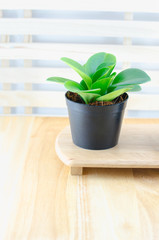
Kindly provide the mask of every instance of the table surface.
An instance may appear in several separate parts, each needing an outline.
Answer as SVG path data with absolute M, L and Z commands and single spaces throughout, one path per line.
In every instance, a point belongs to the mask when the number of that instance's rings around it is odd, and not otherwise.
M 156 240 L 159 236 L 159 169 L 123 169 L 85 168 L 83 176 L 71 176 L 69 173 L 69 167 L 65 166 L 58 158 L 56 154 L 54 145 L 57 134 L 68 124 L 68 118 L 23 117 L 1 117 L 0 120 L 0 239 L 4 240 L 94 240 L 135 240 Z M 159 120 L 127 120 L 127 122 L 140 123 L 138 122 L 159 124 Z

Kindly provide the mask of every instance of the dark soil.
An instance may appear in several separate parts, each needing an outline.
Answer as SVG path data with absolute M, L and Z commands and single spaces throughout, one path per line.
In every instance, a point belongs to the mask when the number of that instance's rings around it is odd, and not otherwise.
M 68 91 L 67 94 L 67 98 L 71 100 L 72 101 L 79 103 L 84 103 L 85 105 L 85 103 L 81 97 L 76 93 Z
M 94 106 L 100 106 L 111 105 L 122 102 L 122 101 L 126 100 L 127 96 L 125 93 L 123 94 L 111 101 L 97 101 L 90 103 L 89 104 L 89 105 Z M 68 91 L 67 94 L 67 98 L 71 100 L 72 101 L 79 103 L 81 103 L 85 104 L 85 103 L 81 97 L 76 93 Z

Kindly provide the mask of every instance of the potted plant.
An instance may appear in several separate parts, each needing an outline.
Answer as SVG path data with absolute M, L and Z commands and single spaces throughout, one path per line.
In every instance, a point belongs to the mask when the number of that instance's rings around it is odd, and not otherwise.
M 81 64 L 69 58 L 63 57 L 61 59 L 81 76 L 81 80 L 80 83 L 66 78 L 58 77 L 51 77 L 46 80 L 63 84 L 68 91 L 65 94 L 68 110 L 73 142 L 78 146 L 87 149 L 107 149 L 115 146 L 118 142 L 119 135 L 125 108 L 128 100 L 128 94 L 125 92 L 134 91 L 140 91 L 141 89 L 140 84 L 150 81 L 150 77 L 142 70 L 135 68 L 131 68 L 124 70 L 119 73 L 113 72 L 116 64 L 116 57 L 111 54 L 103 52 L 99 52 L 90 57 L 84 65 Z

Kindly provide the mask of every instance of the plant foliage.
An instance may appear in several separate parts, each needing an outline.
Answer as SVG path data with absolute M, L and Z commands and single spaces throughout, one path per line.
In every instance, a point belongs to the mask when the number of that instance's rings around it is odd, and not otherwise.
M 143 71 L 139 69 L 135 68 L 131 68 L 124 70 L 117 74 L 113 71 L 115 67 L 116 63 L 116 58 L 113 54 L 103 52 L 99 52 L 90 57 L 84 65 L 80 64 L 74 60 L 64 57 L 60 59 L 68 65 L 80 75 L 81 79 L 80 83 L 77 82 L 70 79 L 59 77 L 51 77 L 46 80 L 50 81 L 55 82 L 63 84 L 67 90 L 78 93 L 82 98 L 86 104 L 96 101 L 111 101 L 126 92 L 131 91 L 140 91 L 141 89 L 140 85 L 146 82 L 151 80 L 149 76 Z

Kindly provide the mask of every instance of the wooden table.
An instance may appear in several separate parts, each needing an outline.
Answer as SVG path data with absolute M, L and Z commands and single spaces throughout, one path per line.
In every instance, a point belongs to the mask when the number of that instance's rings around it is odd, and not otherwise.
M 69 168 L 62 163 L 58 158 L 55 152 L 54 145 L 56 136 L 61 129 L 69 123 L 67 118 L 18 117 L 1 117 L 0 120 L 0 239 L 5 240 L 106 240 L 157 240 L 159 237 L 159 170 L 155 169 L 97 169 L 85 168 L 83 176 L 71 176 L 69 173 Z M 155 124 L 159 124 L 159 120 L 149 120 Z M 136 120 L 126 120 L 136 122 Z M 141 121 L 148 122 L 147 120 Z

